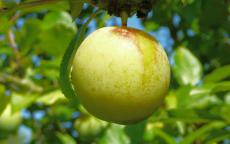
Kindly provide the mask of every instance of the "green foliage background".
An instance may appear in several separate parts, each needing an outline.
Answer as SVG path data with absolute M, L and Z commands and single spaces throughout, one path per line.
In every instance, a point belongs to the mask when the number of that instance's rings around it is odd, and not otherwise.
M 21 144 L 28 143 L 41 144 L 45 143 L 54 144 L 86 144 L 90 143 L 103 144 L 218 144 L 230 144 L 230 138 L 230 17 L 230 2 L 226 0 L 159 0 L 153 8 L 152 14 L 141 22 L 147 32 L 154 32 L 165 26 L 170 32 L 169 40 L 173 40 L 172 49 L 166 49 L 171 63 L 172 73 L 171 87 L 162 106 L 157 109 L 150 118 L 143 122 L 129 126 L 123 126 L 109 123 L 96 119 L 90 115 L 80 106 L 72 106 L 62 94 L 60 90 L 58 79 L 60 63 L 65 50 L 79 27 L 83 24 L 86 18 L 93 12 L 94 8 L 86 5 L 80 15 L 81 1 L 71 1 L 72 16 L 77 18 L 75 24 L 71 16 L 69 2 L 65 0 L 55 3 L 32 7 L 6 13 L 0 11 L 0 144 Z M 96 28 L 103 27 L 109 18 L 106 11 L 97 17 L 94 21 Z M 0 7 L 15 7 L 20 3 L 32 0 L 1 0 Z M 173 20 L 176 16 L 180 19 L 177 23 Z

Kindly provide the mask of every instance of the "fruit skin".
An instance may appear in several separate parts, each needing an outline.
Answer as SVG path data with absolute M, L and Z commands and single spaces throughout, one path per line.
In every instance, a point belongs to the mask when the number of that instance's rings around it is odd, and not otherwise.
M 121 124 L 129 124 L 138 122 L 150 116 L 155 109 L 161 104 L 168 89 L 170 78 L 170 68 L 166 53 L 158 42 L 153 37 L 142 31 L 136 29 L 124 27 L 106 27 L 97 30 L 87 37 L 80 46 L 76 53 L 73 63 L 72 74 L 71 72 L 73 86 L 83 106 L 92 114 L 100 119 Z

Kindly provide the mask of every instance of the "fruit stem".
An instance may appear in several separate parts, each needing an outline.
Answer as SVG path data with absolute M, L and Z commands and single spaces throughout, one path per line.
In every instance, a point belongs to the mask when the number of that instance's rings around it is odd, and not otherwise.
M 122 11 L 120 15 L 121 15 L 120 18 L 121 16 L 122 26 L 123 26 L 127 27 L 128 15 L 125 11 Z

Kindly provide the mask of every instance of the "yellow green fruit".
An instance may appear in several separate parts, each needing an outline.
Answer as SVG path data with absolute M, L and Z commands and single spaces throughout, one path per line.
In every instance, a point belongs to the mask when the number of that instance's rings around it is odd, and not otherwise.
M 76 53 L 73 63 L 72 74 L 71 72 L 72 82 L 78 97 L 85 108 L 92 114 L 100 119 L 121 124 L 128 124 L 140 121 L 150 116 L 155 109 L 160 105 L 168 89 L 170 78 L 170 68 L 166 53 L 159 43 L 150 35 L 142 31 L 136 29 L 124 27 L 106 27 L 97 30 L 87 37 L 80 46 Z
M 85 114 L 83 115 L 78 118 L 77 119 L 74 123 L 74 127 L 77 131 L 78 132 L 81 139 L 85 141 L 89 141 L 93 138 L 98 136 L 105 128 L 107 125 L 107 123 L 89 115 L 85 115 Z
M 4 131 L 11 131 L 16 129 L 20 124 L 22 120 L 20 112 L 16 112 L 14 113 L 12 112 L 12 108 L 11 104 L 8 104 L 0 116 L 0 132 L 1 130 Z

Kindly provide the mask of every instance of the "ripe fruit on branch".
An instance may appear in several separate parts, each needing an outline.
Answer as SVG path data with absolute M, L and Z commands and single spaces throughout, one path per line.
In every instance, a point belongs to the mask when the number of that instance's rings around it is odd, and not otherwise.
M 83 105 L 90 113 L 99 118 L 108 121 L 123 124 L 128 124 L 140 121 L 150 116 L 155 109 L 160 105 L 168 89 L 170 78 L 170 68 L 167 56 L 161 46 L 153 37 L 142 31 L 136 29 L 124 27 L 105 27 L 96 31 L 86 38 L 80 46 L 75 56 L 73 63 L 73 67 L 71 75 L 73 85 L 78 96 Z

